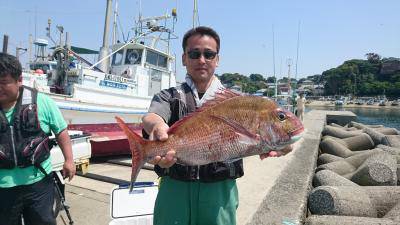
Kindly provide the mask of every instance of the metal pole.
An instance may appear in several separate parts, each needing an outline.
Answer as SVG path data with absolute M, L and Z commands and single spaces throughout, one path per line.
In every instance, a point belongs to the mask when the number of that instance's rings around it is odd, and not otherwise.
M 70 39 L 69 32 L 66 32 L 66 37 L 65 46 L 68 50 L 72 50 L 71 49 Z
M 110 17 L 112 6 L 112 0 L 105 0 L 107 1 L 106 10 L 106 14 L 104 27 L 103 38 L 103 43 L 102 47 L 108 47 L 109 28 Z
M 196 20 L 198 12 L 197 7 L 197 0 L 194 0 L 194 4 L 193 15 L 193 27 L 194 29 L 197 25 Z
M 110 17 L 112 6 L 112 0 L 107 0 L 106 12 L 104 28 L 103 37 L 103 44 L 100 50 L 99 57 L 99 61 L 101 61 L 100 68 L 103 71 L 107 73 L 108 73 L 109 59 L 107 58 L 105 58 L 108 54 L 109 50 L 109 39 L 108 41 L 109 35 L 109 27 Z M 103 59 L 104 57 L 105 59 L 104 61 Z
M 116 0 L 115 3 L 114 16 L 113 20 L 113 24 L 112 41 L 112 45 L 116 44 L 117 38 L 117 24 L 118 8 L 118 0 Z
M 8 42 L 9 36 L 8 35 L 4 35 L 3 42 L 3 53 L 7 53 L 8 46 Z

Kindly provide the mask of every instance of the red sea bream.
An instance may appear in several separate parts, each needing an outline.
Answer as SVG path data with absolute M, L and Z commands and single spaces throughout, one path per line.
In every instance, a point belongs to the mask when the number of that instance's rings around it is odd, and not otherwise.
M 239 95 L 228 90 L 224 90 L 216 95 L 214 99 L 207 102 L 199 109 L 180 120 L 170 127 L 168 132 L 169 138 L 165 141 L 153 141 L 145 140 L 130 129 L 121 118 L 115 117 L 128 138 L 132 155 L 132 168 L 131 185 L 135 182 L 137 176 L 144 163 L 156 156 L 163 156 L 172 148 L 176 153 L 177 163 L 187 165 L 202 165 L 219 161 L 226 161 L 266 153 L 272 150 L 278 151 L 299 140 L 304 128 L 299 119 L 292 113 L 279 107 L 273 100 L 261 97 Z

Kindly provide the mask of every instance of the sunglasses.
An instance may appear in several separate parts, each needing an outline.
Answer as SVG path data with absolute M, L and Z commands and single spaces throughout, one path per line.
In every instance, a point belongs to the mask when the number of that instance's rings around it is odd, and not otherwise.
M 208 50 L 204 50 L 206 51 L 202 52 L 199 50 L 191 50 L 187 52 L 189 59 L 198 59 L 203 55 L 206 60 L 211 60 L 215 58 L 218 53 L 214 51 Z

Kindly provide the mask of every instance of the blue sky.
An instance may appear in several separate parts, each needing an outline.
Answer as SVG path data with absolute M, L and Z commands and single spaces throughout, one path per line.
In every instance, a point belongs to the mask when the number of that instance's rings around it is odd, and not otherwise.
M 200 25 L 212 26 L 221 36 L 220 64 L 215 73 L 237 72 L 246 75 L 257 73 L 269 76 L 273 75 L 272 45 L 272 25 L 275 31 L 275 70 L 278 78 L 287 75 L 287 59 L 291 58 L 293 62 L 291 77 L 295 77 L 295 70 L 298 24 L 300 20 L 300 33 L 298 71 L 298 78 L 321 73 L 326 70 L 340 65 L 343 61 L 356 58 L 365 60 L 365 53 L 374 52 L 384 57 L 400 57 L 400 1 L 396 0 L 377 1 L 369 0 L 347 0 L 323 1 L 319 0 L 299 1 L 282 0 L 278 1 L 256 0 L 241 1 L 227 0 L 198 0 Z M 15 54 L 15 46 L 27 47 L 29 34 L 44 38 L 48 18 L 52 18 L 54 32 L 55 25 L 63 25 L 66 31 L 70 32 L 72 45 L 95 49 L 101 47 L 106 0 L 70 0 L 66 1 L 46 0 L 0 0 L 0 40 L 2 44 L 3 34 L 8 34 L 10 39 L 9 53 Z M 145 17 L 162 15 L 177 6 L 178 16 L 176 32 L 180 39 L 172 41 L 172 51 L 176 53 L 178 80 L 182 80 L 186 72 L 181 65 L 181 42 L 184 32 L 192 27 L 193 0 L 142 0 L 142 13 Z M 118 0 L 122 28 L 126 34 L 133 25 L 133 20 L 138 17 L 139 5 L 137 0 Z M 26 53 L 21 60 L 26 60 Z

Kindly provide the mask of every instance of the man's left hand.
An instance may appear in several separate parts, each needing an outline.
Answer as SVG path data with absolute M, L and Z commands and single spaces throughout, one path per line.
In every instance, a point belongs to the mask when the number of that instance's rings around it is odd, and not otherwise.
M 291 145 L 290 145 L 285 148 L 281 150 L 277 151 L 272 150 L 266 153 L 261 154 L 259 155 L 261 160 L 262 160 L 269 157 L 279 157 L 287 154 L 293 150 L 293 146 Z
M 65 161 L 63 167 L 63 175 L 64 179 L 68 177 L 69 179 L 69 181 L 71 181 L 76 172 L 76 168 L 74 162 L 72 161 Z

